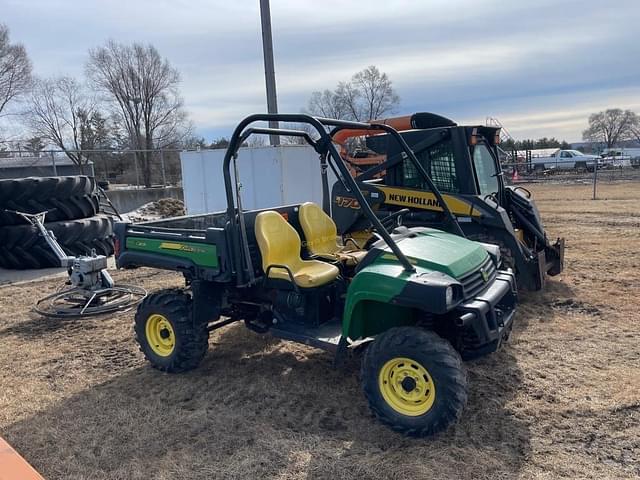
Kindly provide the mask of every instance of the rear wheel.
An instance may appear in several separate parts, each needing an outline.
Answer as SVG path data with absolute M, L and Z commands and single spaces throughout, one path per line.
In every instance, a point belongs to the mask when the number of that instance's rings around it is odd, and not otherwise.
M 362 380 L 365 395 L 373 412 L 378 419 L 395 430 L 409 436 L 428 436 L 444 430 L 459 419 L 467 399 L 467 381 L 460 356 L 448 342 L 434 333 L 417 327 L 393 328 L 378 336 L 368 348 L 364 356 L 362 366 Z
M 154 368 L 171 373 L 178 373 L 196 368 L 201 362 L 207 351 L 209 334 L 206 324 L 194 324 L 192 317 L 192 301 L 190 296 L 178 289 L 171 289 L 158 292 L 148 296 L 138 307 L 136 314 L 134 327 L 137 341 L 141 350 Z
M 587 163 L 584 161 L 577 161 L 575 164 L 575 170 L 584 171 L 588 170 L 587 169 Z

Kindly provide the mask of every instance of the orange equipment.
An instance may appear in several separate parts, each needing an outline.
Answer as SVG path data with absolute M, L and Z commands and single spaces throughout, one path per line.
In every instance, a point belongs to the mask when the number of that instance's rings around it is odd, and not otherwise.
M 44 478 L 15 451 L 5 440 L 0 437 L 0 480 L 44 480 Z
M 364 169 L 380 164 L 386 160 L 386 155 L 382 155 L 368 154 L 363 157 L 349 155 L 346 143 L 349 138 L 364 136 L 384 135 L 386 132 L 380 131 L 349 129 L 344 129 L 336 132 L 332 138 L 334 143 L 340 145 L 340 154 L 346 161 L 349 168 L 350 172 L 354 177 Z M 456 124 L 445 117 L 430 113 L 417 113 L 415 114 L 383 119 L 371 120 L 366 123 L 373 124 L 381 124 L 390 126 L 399 131 L 405 131 L 413 129 L 422 128 L 420 129 L 447 126 L 455 126 Z

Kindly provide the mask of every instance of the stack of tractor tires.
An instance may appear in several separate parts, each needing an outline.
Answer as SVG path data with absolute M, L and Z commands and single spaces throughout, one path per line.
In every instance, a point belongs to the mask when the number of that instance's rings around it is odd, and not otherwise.
M 11 212 L 37 213 L 47 211 L 44 227 L 53 232 L 58 242 L 69 256 L 88 255 L 93 249 L 98 255 L 113 255 L 113 222 L 111 217 L 100 213 L 100 203 L 94 178 L 83 176 L 68 176 L 66 177 L 32 177 L 20 179 L 0 180 L 0 267 L 12 269 L 25 269 L 55 267 L 60 266 L 59 261 L 36 227 L 31 225 L 19 215 Z

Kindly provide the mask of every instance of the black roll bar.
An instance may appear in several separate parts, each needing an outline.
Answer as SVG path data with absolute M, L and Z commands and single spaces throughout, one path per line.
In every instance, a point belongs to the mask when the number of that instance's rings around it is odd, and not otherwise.
M 297 130 L 285 129 L 263 128 L 252 128 L 247 129 L 243 131 L 240 141 L 240 144 L 243 144 L 246 139 L 252 135 L 257 134 L 273 135 L 292 136 L 300 137 L 304 138 L 306 142 L 310 144 L 314 149 L 320 153 L 320 146 L 311 138 L 307 132 Z
M 413 151 L 408 145 L 400 133 L 396 130 L 388 125 L 371 123 L 373 124 L 366 124 L 372 127 L 378 127 L 377 129 L 382 130 L 390 134 L 396 140 L 407 155 L 413 165 L 422 176 L 429 186 L 432 192 L 441 206 L 449 223 L 453 226 L 459 236 L 466 237 L 455 217 L 444 200 L 442 195 L 422 165 L 418 160 Z M 354 129 L 357 127 L 345 127 L 337 125 L 330 133 L 331 138 L 339 131 L 345 129 Z
M 416 270 L 389 234 L 373 211 L 350 173 L 332 141 L 330 136 L 325 126 L 330 126 L 353 129 L 383 130 L 398 135 L 393 128 L 383 125 L 319 118 L 304 114 L 255 114 L 247 117 L 240 122 L 232 134 L 223 162 L 223 173 L 228 206 L 227 213 L 231 225 L 232 247 L 236 249 L 240 242 L 246 244 L 247 238 L 238 238 L 238 220 L 236 216 L 230 168 L 230 163 L 242 144 L 251 133 L 244 135 L 245 129 L 254 122 L 278 122 L 301 123 L 310 124 L 317 132 L 320 138 L 315 143 L 321 154 L 328 153 L 327 157 L 335 165 L 359 203 L 361 208 L 402 265 L 405 271 L 412 272 Z M 263 132 L 275 135 L 291 135 L 291 132 L 296 132 L 296 136 L 305 136 L 299 131 L 284 129 L 275 129 L 255 128 L 252 133 Z M 242 271 L 242 259 L 236 254 L 234 260 L 237 274 Z M 251 259 L 246 261 L 250 265 Z
M 375 175 L 396 165 L 404 160 L 402 154 L 400 153 L 387 158 L 384 162 L 367 169 L 363 172 L 356 176 L 357 180 L 363 181 L 372 179 Z M 444 139 L 440 132 L 428 136 L 423 140 L 417 143 L 411 147 L 414 154 L 433 146 Z

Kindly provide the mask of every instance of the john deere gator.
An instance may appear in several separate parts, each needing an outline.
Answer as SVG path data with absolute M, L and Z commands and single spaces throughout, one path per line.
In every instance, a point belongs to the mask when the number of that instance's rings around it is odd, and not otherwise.
M 397 131 L 390 127 L 312 117 L 307 115 L 257 115 L 245 118 L 234 131 L 222 167 L 228 207 L 223 212 L 136 224 L 119 223 L 115 226 L 118 267 L 144 266 L 176 271 L 184 276 L 185 288 L 156 291 L 140 304 L 135 317 L 135 336 L 144 355 L 156 369 L 173 373 L 196 368 L 207 352 L 209 332 L 240 320 L 251 330 L 330 351 L 338 365 L 349 355 L 361 355 L 363 393 L 377 418 L 395 430 L 411 436 L 425 436 L 443 430 L 458 419 L 467 399 L 467 378 L 462 360 L 496 351 L 509 336 L 516 308 L 516 286 L 513 272 L 500 269 L 500 248 L 427 227 L 407 228 L 400 225 L 404 209 L 381 219 L 377 218 L 327 133 L 328 126 L 376 130 L 396 137 L 415 166 L 423 168 Z M 318 152 L 319 161 L 327 162 L 355 198 L 372 225 L 376 239 L 366 250 L 354 241 L 343 242 L 332 219 L 318 206 L 310 202 L 250 211 L 242 209 L 242 196 L 235 166 L 238 148 L 253 134 L 300 136 Z M 317 141 L 304 131 L 261 127 L 254 123 L 272 121 L 305 124 L 317 133 Z

